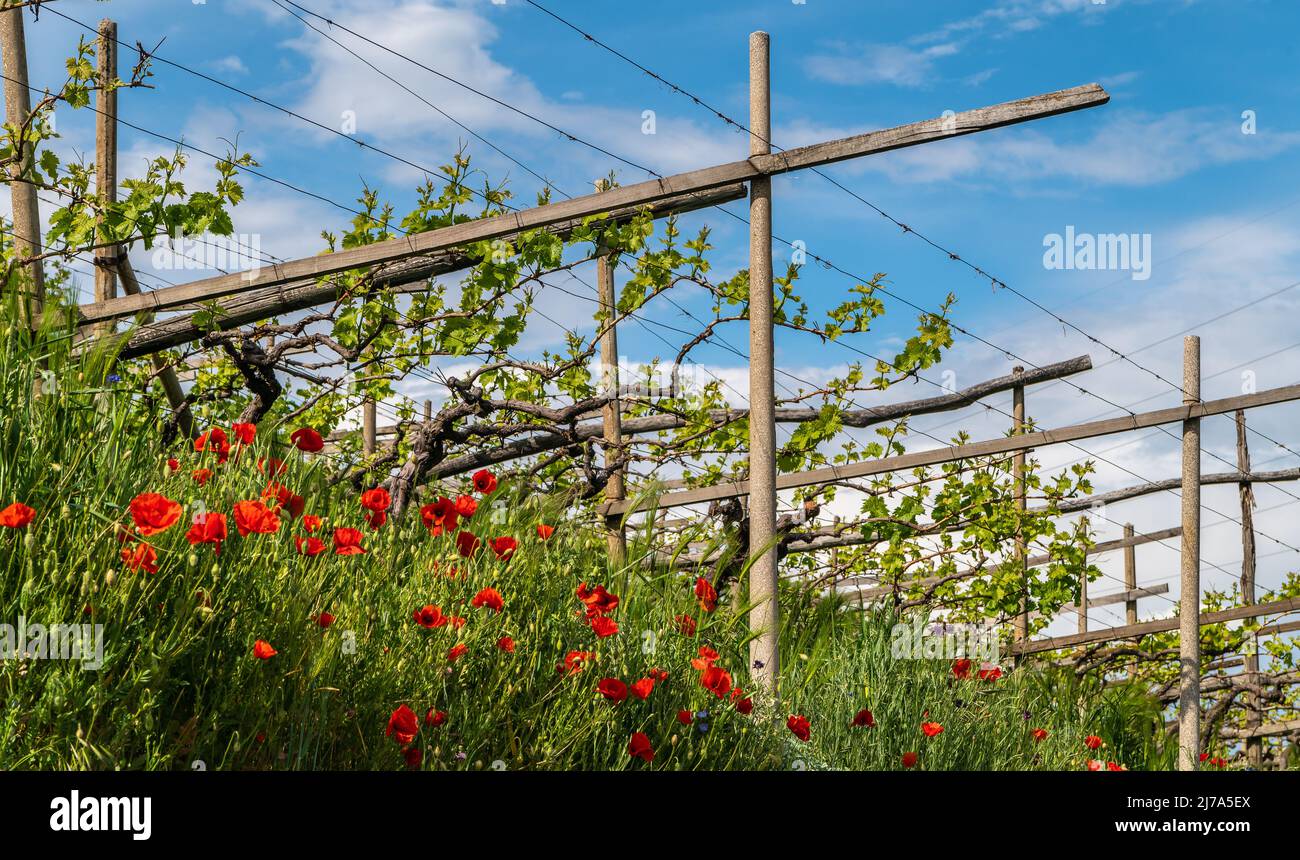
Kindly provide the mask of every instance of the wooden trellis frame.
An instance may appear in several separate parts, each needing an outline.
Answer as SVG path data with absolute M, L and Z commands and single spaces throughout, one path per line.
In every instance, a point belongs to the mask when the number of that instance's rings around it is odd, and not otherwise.
M 474 262 L 458 250 L 470 244 L 539 229 L 565 234 L 587 218 L 623 218 L 649 205 L 655 215 L 701 208 L 743 196 L 747 182 L 751 203 L 751 482 L 734 482 L 670 493 L 656 501 L 659 509 L 739 496 L 750 497 L 755 544 L 773 535 L 776 491 L 1002 453 L 1013 454 L 1016 476 L 1023 474 L 1024 452 L 1037 447 L 1181 421 L 1184 435 L 1183 526 L 1172 531 L 1183 539 L 1183 617 L 1042 640 L 1016 642 L 1014 653 L 1026 655 L 1109 639 L 1132 638 L 1182 625 L 1181 766 L 1191 770 L 1199 709 L 1199 625 L 1296 610 L 1299 600 L 1254 604 L 1252 541 L 1242 573 L 1249 605 L 1206 615 L 1199 614 L 1199 490 L 1203 484 L 1238 483 L 1242 492 L 1244 538 L 1252 536 L 1247 499 L 1252 482 L 1300 479 L 1300 470 L 1252 474 L 1239 436 L 1239 472 L 1204 476 L 1199 473 L 1199 418 L 1300 399 L 1300 385 L 1207 403 L 1199 402 L 1199 343 L 1189 339 L 1184 407 L 1039 432 L 1022 434 L 1024 383 L 1016 385 L 1015 436 L 776 478 L 773 466 L 774 423 L 779 419 L 772 390 L 771 259 L 771 176 L 1102 105 L 1110 97 L 1094 84 L 773 154 L 771 150 L 767 34 L 751 35 L 751 129 L 749 158 L 492 218 L 421 233 L 373 245 L 263 267 L 256 270 L 143 293 L 117 263 L 128 296 L 114 296 L 111 252 L 97 271 L 96 301 L 79 309 L 80 321 L 106 331 L 119 318 L 189 307 L 221 297 L 220 326 L 231 327 L 335 300 L 343 291 L 330 276 L 358 268 L 381 267 L 375 281 L 396 290 Z M 768 552 L 755 561 L 751 590 L 764 635 L 754 640 L 755 672 L 774 693 L 777 679 L 776 651 L 775 554 Z M 161 321 L 129 337 L 123 356 L 145 355 L 196 339 L 203 334 L 192 315 Z M 1131 564 L 1132 547 L 1155 537 L 1133 535 L 1131 527 L 1114 547 L 1126 550 L 1126 591 L 1081 601 L 1080 607 L 1123 601 L 1132 620 L 1138 598 L 1154 591 L 1137 588 Z M 598 429 L 610 448 L 620 445 L 622 434 L 668 428 L 621 422 L 616 400 Z M 6 72 L 15 53 L 24 65 L 20 13 L 3 14 Z M 643 507 L 612 488 L 601 512 L 612 521 Z M 35 197 L 15 190 L 15 222 L 37 224 Z M 365 449 L 373 453 L 379 433 L 372 402 L 366 412 Z M 547 440 L 526 440 L 508 454 L 518 458 L 538 452 Z M 101 135 L 100 174 L 111 175 L 113 154 Z M 1247 740 L 1278 732 L 1256 722 L 1239 735 Z M 179 387 L 169 368 L 162 377 L 174 406 Z M 1174 482 L 1155 482 L 1123 498 L 1171 488 Z M 814 551 L 832 546 L 815 540 L 791 551 Z M 1026 568 L 1035 562 L 1018 543 L 1017 558 Z M 12 106 L 26 103 L 26 89 L 6 102 Z M 39 297 L 39 262 L 33 267 Z

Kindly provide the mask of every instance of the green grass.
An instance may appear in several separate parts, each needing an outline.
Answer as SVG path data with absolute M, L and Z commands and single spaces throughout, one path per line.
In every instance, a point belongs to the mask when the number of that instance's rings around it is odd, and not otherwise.
M 503 481 L 467 526 L 481 537 L 515 536 L 521 546 L 507 564 L 488 551 L 462 559 L 452 539 L 428 535 L 416 512 L 375 532 L 365 527 L 356 491 L 328 483 L 333 463 L 288 447 L 290 427 L 260 426 L 255 444 L 221 466 L 213 455 L 159 445 L 160 418 L 134 396 L 106 382 L 107 355 L 69 358 L 65 340 L 37 355 L 11 329 L 0 352 L 0 508 L 16 500 L 37 509 L 35 521 L 23 529 L 0 529 L 0 622 L 103 624 L 105 661 L 97 672 L 56 660 L 0 660 L 0 761 L 8 768 L 173 769 L 318 769 L 403 768 L 402 747 L 384 734 L 391 713 L 401 705 L 448 714 L 444 726 L 422 726 L 415 742 L 426 768 L 638 769 L 899 768 L 903 752 L 917 752 L 919 769 L 1076 769 L 1094 755 L 1137 767 L 1166 767 L 1146 699 L 1026 671 L 992 682 L 953 679 L 947 660 L 894 660 L 889 651 L 890 615 L 846 612 L 791 589 L 784 594 L 784 697 L 780 710 L 759 696 L 750 716 L 702 687 L 690 661 L 708 644 L 738 685 L 749 691 L 745 608 L 728 600 L 713 614 L 698 609 L 688 577 L 641 564 L 645 536 L 634 536 L 628 565 L 611 566 L 602 533 L 581 525 L 556 503 Z M 184 539 L 192 514 L 202 509 L 229 513 L 237 501 L 258 498 L 269 479 L 256 464 L 267 457 L 284 458 L 288 471 L 276 479 L 307 499 L 305 513 L 322 517 L 325 542 L 338 525 L 363 529 L 366 555 L 302 557 L 292 538 L 305 535 L 300 520 L 285 519 L 277 533 L 239 537 L 233 523 L 220 555 Z M 159 492 L 185 506 L 180 523 L 147 540 L 158 553 L 158 572 L 128 571 L 120 559 L 119 526 L 130 526 L 129 502 L 141 492 Z M 597 639 L 574 592 L 582 582 L 603 585 L 619 596 L 616 636 Z M 646 700 L 605 701 L 595 690 L 603 676 L 634 682 L 655 668 L 669 673 Z M 463 627 L 425 630 L 411 616 L 427 603 L 468 619 Z M 649 764 L 627 754 L 631 733 L 645 732 L 657 753 Z M 595 660 L 574 676 L 556 670 L 573 649 L 596 652 Z M 469 605 L 481 588 L 496 587 L 505 599 L 501 614 Z M 784 726 L 791 712 L 809 717 L 812 740 L 800 743 Z M 849 722 L 860 707 L 873 709 L 876 728 L 852 728 Z M 1088 754 L 1081 739 L 1095 732 L 1110 748 Z M 202 488 L 189 475 L 199 465 L 214 469 L 214 477 Z M 926 739 L 919 728 L 924 718 L 943 724 L 943 734 Z M 694 637 L 677 632 L 680 613 L 698 622 Z M 252 655 L 259 638 L 279 652 L 266 661 Z M 549 542 L 536 537 L 538 522 L 558 527 Z M 40 396 L 33 394 L 40 366 L 48 369 Z M 514 638 L 514 654 L 496 647 L 501 636 Z M 314 621 L 324 611 L 336 618 L 327 630 Z M 458 642 L 468 650 L 453 663 L 447 653 Z M 1041 744 L 1028 735 L 1038 726 L 1050 732 Z M 174 455 L 182 468 L 170 474 L 165 461 Z

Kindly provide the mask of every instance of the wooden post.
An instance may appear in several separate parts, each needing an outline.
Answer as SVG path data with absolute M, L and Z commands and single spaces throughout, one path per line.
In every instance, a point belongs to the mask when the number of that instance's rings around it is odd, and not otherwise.
M 1238 485 L 1241 511 L 1243 553 L 1241 579 L 1241 591 L 1243 603 L 1249 605 L 1256 603 L 1256 552 L 1253 516 L 1255 502 L 1252 483 L 1243 481 Z M 1244 671 L 1249 689 L 1246 695 L 1246 729 L 1253 729 L 1262 724 L 1259 696 L 1254 690 L 1259 682 L 1258 665 L 1259 653 L 1258 640 L 1252 636 L 1245 646 Z M 1237 464 L 1239 473 L 1250 474 L 1250 458 L 1246 432 L 1246 417 L 1244 409 L 1235 412 Z M 1261 737 L 1247 737 L 1244 744 L 1248 766 L 1258 769 L 1263 765 L 1263 743 Z
M 1080 633 L 1088 633 L 1088 580 L 1086 574 L 1080 577 L 1080 581 L 1079 598 L 1077 610 L 1077 631 Z
M 0 51 L 5 79 L 3 87 L 7 123 L 14 129 L 23 128 L 31 112 L 22 6 L 0 11 Z M 20 259 L 38 256 L 43 248 L 36 186 L 17 179 L 31 168 L 35 146 L 24 146 L 23 158 L 12 163 L 9 170 L 15 254 Z M 43 262 L 34 259 L 28 266 L 28 300 L 18 302 L 19 312 L 23 320 L 34 329 L 43 313 L 44 289 Z
M 99 25 L 97 48 L 97 68 L 100 88 L 96 93 L 96 194 L 100 206 L 107 206 L 117 200 L 117 91 L 112 85 L 117 79 L 117 30 L 115 22 L 105 18 Z M 94 285 L 95 302 L 101 302 L 117 296 L 115 270 L 118 247 L 114 244 L 98 249 L 95 260 Z M 109 320 L 96 324 L 95 333 L 101 336 L 111 334 L 115 328 L 114 321 Z M 102 212 L 98 221 L 103 224 Z
M 1020 609 L 1014 628 L 1014 642 L 1025 642 L 1028 637 L 1029 617 L 1027 547 L 1022 528 L 1018 523 L 1015 550 L 1016 561 L 1021 573 L 1021 582 L 1022 594 L 1020 601 Z M 1023 517 L 1026 510 L 1025 453 L 1022 449 L 1013 455 L 1012 473 L 1015 490 L 1015 506 L 1018 517 Z M 1013 388 L 1013 434 L 1022 434 L 1025 429 L 1025 389 L 1022 383 Z M 1023 366 L 1018 366 L 1013 369 L 1013 375 L 1020 377 L 1024 371 Z
M 1200 605 L 1200 452 L 1200 418 L 1188 418 L 1183 422 L 1181 507 L 1182 513 L 1180 608 L 1179 627 L 1180 694 L 1179 699 L 1179 769 L 1185 771 L 1198 770 L 1200 741 L 1200 658 L 1199 635 Z M 1184 338 L 1184 407 L 1200 404 L 1200 340 L 1197 335 Z
M 363 452 L 367 455 L 373 455 L 377 449 L 377 435 L 376 404 L 373 398 L 367 396 L 363 403 L 363 424 L 362 428 Z
M 177 425 L 181 433 L 192 440 L 197 435 L 195 422 L 176 373 L 162 353 L 153 353 L 150 358 L 152 364 L 172 408 L 177 417 Z M 125 253 L 119 253 L 114 256 L 116 273 L 121 282 L 123 292 L 129 295 L 136 295 L 140 293 L 140 286 L 129 258 Z M 152 320 L 152 313 L 144 317 Z
M 830 555 L 830 563 L 832 576 L 830 594 L 834 594 L 838 586 L 839 560 L 839 547 L 831 548 Z M 837 515 L 833 517 L 833 524 L 834 536 L 839 537 L 839 526 L 841 522 L 841 517 Z
M 423 419 L 426 424 L 432 420 L 433 408 L 433 404 L 432 400 L 425 400 L 423 403 Z
M 751 673 L 757 684 L 779 701 L 779 646 L 778 561 L 774 545 L 776 516 L 774 366 L 771 178 L 763 175 L 750 181 L 749 329 L 750 333 L 749 414 L 749 544 L 752 559 L 749 572 L 750 628 L 754 636 L 750 643 Z M 749 39 L 750 105 L 750 157 L 770 154 L 771 132 L 769 55 L 769 36 L 765 31 L 752 32 Z
M 1136 545 L 1126 545 L 1123 550 L 1123 560 L 1126 591 L 1132 593 L 1137 587 L 1135 558 L 1136 556 Z M 1126 625 L 1135 625 L 1137 621 L 1137 599 L 1125 600 Z M 1132 523 L 1125 523 L 1123 529 L 1123 538 L 1128 541 L 1134 537 L 1135 531 Z M 1130 678 L 1134 677 L 1137 667 L 1137 662 L 1135 658 L 1128 663 L 1128 673 Z
M 614 279 L 614 261 L 607 248 L 602 247 L 597 262 L 598 305 L 601 317 L 602 332 L 600 341 L 602 394 L 610 398 L 602 408 L 605 466 L 610 469 L 605 488 L 606 500 L 623 500 L 625 496 L 624 470 L 622 466 L 613 467 L 623 455 L 622 438 L 619 359 L 616 328 L 614 323 L 617 313 Z M 627 554 L 626 539 L 619 514 L 606 517 L 608 549 L 611 560 L 619 566 L 625 563 Z M 597 192 L 604 192 L 610 189 L 610 181 L 601 179 L 594 184 Z

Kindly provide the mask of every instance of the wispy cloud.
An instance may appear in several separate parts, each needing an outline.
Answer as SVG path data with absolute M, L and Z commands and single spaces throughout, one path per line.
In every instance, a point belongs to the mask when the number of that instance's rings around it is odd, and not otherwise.
M 936 59 L 956 53 L 959 47 L 952 43 L 937 44 L 919 50 L 899 45 L 837 43 L 829 47 L 829 52 L 812 56 L 805 60 L 805 71 L 814 79 L 841 85 L 858 85 L 874 83 L 885 83 L 911 87 L 920 86 L 929 80 Z

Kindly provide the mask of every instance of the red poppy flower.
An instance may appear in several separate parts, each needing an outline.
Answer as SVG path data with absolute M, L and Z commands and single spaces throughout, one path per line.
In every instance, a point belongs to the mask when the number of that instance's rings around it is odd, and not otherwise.
M 463 643 L 458 643 L 450 649 L 447 655 L 448 662 L 454 662 L 468 652 L 468 646 Z
M 471 496 L 462 494 L 457 497 L 454 505 L 455 513 L 459 516 L 466 519 L 470 518 L 477 512 L 478 502 Z
M 1085 744 L 1087 748 L 1095 750 L 1102 746 L 1103 741 L 1099 736 L 1093 735 L 1088 735 L 1085 740 Z
M 1031 731 L 1031 736 L 1035 742 L 1041 742 L 1047 738 L 1049 734 L 1047 730 L 1042 728 L 1036 728 Z
M 218 463 L 225 463 L 229 457 L 230 445 L 227 435 L 220 427 L 215 427 L 195 438 L 194 449 L 197 454 L 206 451 L 214 451 L 218 457 Z
M 953 676 L 960 680 L 968 679 L 972 666 L 972 660 L 965 658 L 961 658 L 953 661 L 951 669 Z
M 563 665 L 557 668 L 561 671 L 568 675 L 573 675 L 582 671 L 585 667 L 586 662 L 594 659 L 596 655 L 592 652 L 573 650 L 566 654 Z
M 716 609 L 718 600 L 718 595 L 716 591 L 709 581 L 703 577 L 697 577 L 694 592 L 701 608 L 707 613 L 711 613 Z
M 295 536 L 294 541 L 297 552 L 301 555 L 309 557 L 314 557 L 325 551 L 327 547 L 323 540 L 314 536 L 304 538 L 300 536 Z
M 537 534 L 541 540 L 546 541 L 554 534 L 555 528 L 552 526 L 542 524 L 538 524 L 536 527 Z
M 369 528 L 373 531 L 380 529 L 387 521 L 387 511 L 371 511 L 364 515 Z
M 366 550 L 361 547 L 362 534 L 359 530 L 345 527 L 335 529 L 333 539 L 335 548 L 334 555 L 348 556 L 365 554 Z
M 189 543 L 195 546 L 202 544 L 213 544 L 215 553 L 219 555 L 222 543 L 227 539 L 228 533 L 227 518 L 225 514 L 213 512 L 205 514 L 191 526 L 186 536 Z
M 808 719 L 801 715 L 792 715 L 787 720 L 787 728 L 800 740 L 806 742 L 810 740 L 810 723 Z
M 457 529 L 458 521 L 457 505 L 445 497 L 441 497 L 435 502 L 421 507 L 421 514 L 423 522 L 433 535 L 449 533 Z
M 628 753 L 633 757 L 640 758 L 648 762 L 653 761 L 655 754 L 648 737 L 644 732 L 637 732 L 632 735 L 628 745 Z
M 617 624 L 613 619 L 603 616 L 594 616 L 589 619 L 590 626 L 594 633 L 600 638 L 607 638 L 614 635 L 618 632 L 619 628 Z
M 386 735 L 393 738 L 399 744 L 404 746 L 412 742 L 419 730 L 419 721 L 415 712 L 407 704 L 402 704 L 391 715 L 388 725 Z
M 121 552 L 121 557 L 127 568 L 134 571 L 142 569 L 151 574 L 158 572 L 157 554 L 153 547 L 145 543 L 140 543 L 134 548 L 124 548 Z
M 432 727 L 438 727 L 444 725 L 448 720 L 448 716 L 444 711 L 433 709 L 429 709 L 426 714 L 424 720 L 424 725 Z
M 22 503 L 15 502 L 0 511 L 0 526 L 15 529 L 24 527 L 32 521 L 35 515 L 34 509 Z
M 169 458 L 167 461 L 167 469 L 169 473 L 174 473 L 179 471 L 180 467 L 179 459 L 174 458 Z
M 515 538 L 507 536 L 503 536 L 489 540 L 489 545 L 499 560 L 507 561 L 512 557 L 516 550 L 518 545 Z
M 320 433 L 309 427 L 305 427 L 295 430 L 290 436 L 291 440 L 299 450 L 310 453 L 320 452 L 324 447 L 324 440 Z
M 266 500 L 274 499 L 277 506 L 280 510 L 287 513 L 292 519 L 300 515 L 305 507 L 305 499 L 295 494 L 285 486 L 272 482 L 261 492 L 261 499 Z
M 241 537 L 246 537 L 252 533 L 275 533 L 279 529 L 281 522 L 277 512 L 269 508 L 260 500 L 237 502 L 234 507 L 234 519 Z
M 700 678 L 701 685 L 719 698 L 725 697 L 730 691 L 732 687 L 732 679 L 729 673 L 719 667 L 711 665 L 701 673 Z
M 577 598 L 586 605 L 587 616 L 592 617 L 609 614 L 619 605 L 620 599 L 617 595 L 611 594 L 602 584 L 589 589 L 584 581 L 576 590 Z
M 667 671 L 657 668 L 653 668 L 648 671 L 648 676 L 659 682 L 667 682 L 669 675 Z
M 201 487 L 206 485 L 206 484 L 213 474 L 211 470 L 204 468 L 194 469 L 192 473 L 192 479 Z
M 921 724 L 921 729 L 927 737 L 934 737 L 942 733 L 944 729 L 942 725 L 936 722 L 925 722 Z
M 182 511 L 180 503 L 169 499 L 158 493 L 143 493 L 136 496 L 130 503 L 130 511 L 137 530 L 140 535 L 147 537 L 163 532 L 179 521 Z
M 257 465 L 258 470 L 263 473 L 272 478 L 276 477 L 286 472 L 288 467 L 281 459 L 273 458 L 259 458 Z
M 653 690 L 655 682 L 653 678 L 646 677 L 640 679 L 629 686 L 629 691 L 639 699 L 646 700 Z
M 458 553 L 463 557 L 470 558 L 476 553 L 481 542 L 479 538 L 469 531 L 460 531 L 457 535 L 456 541 Z
M 680 614 L 675 617 L 676 628 L 678 632 L 685 636 L 690 637 L 694 636 L 697 628 L 695 620 L 690 615 Z
M 311 515 L 307 515 L 302 518 L 302 524 L 304 529 L 309 533 L 317 530 L 322 524 L 322 520 L 319 516 Z
M 419 768 L 422 762 L 422 752 L 418 747 L 412 746 L 402 752 L 404 760 L 408 768 L 415 769 Z
M 752 698 L 744 695 L 744 691 L 738 687 L 731 692 L 731 698 L 737 711 L 743 715 L 747 715 L 751 713 L 753 708 Z
M 502 651 L 508 653 L 514 653 L 515 649 L 515 642 L 511 637 L 503 636 L 497 640 L 497 648 Z
M 597 685 L 597 690 L 601 696 L 616 703 L 625 700 L 628 694 L 628 686 L 621 680 L 607 677 L 599 681 Z
M 979 680 L 986 681 L 996 681 L 1002 677 L 1002 672 L 1001 667 L 994 667 L 980 670 L 977 674 Z
M 458 616 L 450 616 L 449 621 L 450 625 L 455 629 L 458 629 L 462 627 L 468 622 L 466 618 Z
M 259 639 L 255 641 L 253 652 L 255 657 L 262 660 L 266 660 L 274 656 L 278 653 L 268 642 Z
M 1087 763 L 1087 769 L 1090 771 L 1101 771 L 1104 767 L 1104 763 L 1099 760 L 1089 760 Z
M 708 646 L 701 646 L 698 650 L 698 658 L 693 658 L 691 664 L 694 669 L 702 671 L 708 669 L 719 657 L 718 652 Z
M 362 507 L 372 511 L 385 511 L 391 506 L 391 497 L 389 493 L 386 489 L 380 487 L 364 491 L 361 495 L 360 503 Z
M 321 628 L 326 629 L 330 627 L 335 621 L 335 616 L 327 612 L 322 611 L 315 619 L 317 623 Z
M 249 445 L 253 443 L 256 435 L 256 425 L 248 423 L 233 423 L 231 429 L 237 441 L 245 445 Z
M 689 725 L 692 723 L 693 715 L 690 710 L 679 710 L 677 713 L 677 719 L 680 724 L 685 725 Z
M 446 626 L 449 620 L 442 612 L 439 606 L 431 605 L 427 605 L 413 612 L 414 619 L 420 626 L 430 629 Z
M 486 607 L 500 614 L 503 608 L 503 600 L 499 591 L 493 588 L 484 588 L 475 595 L 470 604 L 476 608 Z
M 1124 766 L 1118 763 L 1114 762 L 1107 762 L 1107 771 L 1123 771 L 1128 770 Z
M 911 769 L 916 765 L 918 757 L 916 752 L 905 752 L 901 758 L 901 763 L 904 769 Z
M 868 728 L 875 727 L 876 723 L 872 712 L 865 708 L 858 711 L 851 724 L 856 727 L 866 727 Z
M 491 472 L 485 469 L 477 472 L 472 476 L 473 485 L 475 490 L 483 495 L 491 494 L 497 487 L 497 479 Z

